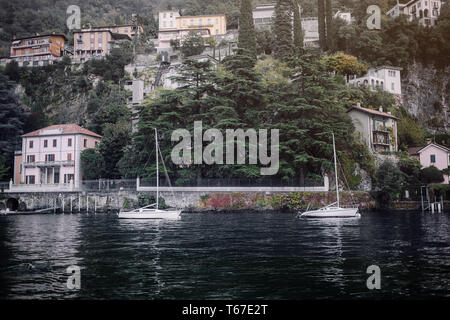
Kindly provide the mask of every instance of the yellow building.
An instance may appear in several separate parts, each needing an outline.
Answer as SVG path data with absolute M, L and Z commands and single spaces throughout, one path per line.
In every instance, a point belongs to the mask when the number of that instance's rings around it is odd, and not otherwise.
M 227 29 L 226 16 L 222 14 L 217 15 L 211 15 L 189 16 L 180 16 L 176 18 L 178 30 L 195 29 L 209 29 L 211 35 L 222 35 L 226 34 Z

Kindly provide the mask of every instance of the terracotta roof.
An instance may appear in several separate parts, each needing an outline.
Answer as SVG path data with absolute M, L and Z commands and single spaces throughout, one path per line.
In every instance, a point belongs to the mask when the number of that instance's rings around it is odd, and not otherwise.
M 408 147 L 408 152 L 410 155 L 414 155 L 419 153 L 417 152 L 423 148 L 424 147 L 411 147 L 409 149 Z
M 24 40 L 26 39 L 39 38 L 53 36 L 60 36 L 64 38 L 66 42 L 68 40 L 66 36 L 63 34 L 58 34 L 54 33 L 56 34 L 49 34 L 35 35 L 31 36 L 19 37 L 16 38 L 11 40 L 12 41 Z
M 59 125 L 54 125 L 50 126 L 37 130 L 31 132 L 26 134 L 22 135 L 22 137 L 29 137 L 45 135 L 55 135 L 53 134 L 44 134 L 43 130 L 50 130 L 59 129 L 61 130 L 60 134 L 81 134 L 100 138 L 103 137 L 91 131 L 81 127 L 76 124 L 57 124 Z
M 414 147 L 408 148 L 408 152 L 410 155 L 414 155 L 419 154 L 422 150 L 431 145 L 435 146 L 435 147 L 443 149 L 448 152 L 450 152 L 450 149 L 446 147 L 436 143 L 432 142 L 424 146 L 418 147 Z
M 392 118 L 398 120 L 398 118 L 389 113 L 381 112 L 377 110 L 368 109 L 368 108 L 359 107 L 355 106 L 356 107 L 352 107 L 346 111 L 349 112 L 355 110 L 365 113 L 386 117 Z

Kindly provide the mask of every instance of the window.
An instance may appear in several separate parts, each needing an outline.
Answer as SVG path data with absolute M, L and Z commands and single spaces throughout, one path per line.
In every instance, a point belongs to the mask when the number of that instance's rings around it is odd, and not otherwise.
M 433 153 L 433 155 L 430 155 L 430 161 L 432 164 L 436 162 L 436 157 Z
M 53 147 L 57 147 L 57 140 L 55 139 L 53 139 Z
M 72 140 L 70 137 L 68 140 L 68 147 L 71 147 L 72 145 Z
M 164 13 L 163 16 L 164 20 L 167 16 L 166 13 Z
M 64 177 L 64 182 L 65 184 L 67 183 L 71 183 L 69 182 L 74 180 L 74 175 L 72 174 L 65 174 Z
M 211 25 L 211 20 L 209 17 L 207 20 L 207 24 L 210 25 Z
M 38 66 L 39 62 L 37 61 L 33 61 L 33 66 Z
M 220 23 L 219 22 L 219 20 L 220 19 L 216 18 L 216 24 Z
M 194 21 L 192 18 L 190 21 L 190 25 L 193 26 L 194 25 Z
M 27 158 L 27 163 L 34 163 L 35 161 L 35 155 L 28 155 Z
M 33 141 L 29 141 L 29 148 L 32 149 L 33 147 Z
M 166 27 L 166 21 L 163 21 L 163 27 Z
M 48 154 L 46 155 L 45 156 L 45 162 L 54 162 L 55 160 L 55 155 L 53 154 Z
M 203 22 L 202 19 L 199 19 L 199 26 L 202 26 Z
M 394 91 L 395 91 L 395 84 L 393 83 L 391 83 L 391 90 Z
M 44 148 L 47 148 L 48 146 L 48 140 L 44 140 Z
M 72 159 L 72 155 L 73 154 L 69 153 L 67 155 L 67 161 L 71 161 Z
M 28 175 L 30 176 L 26 176 L 26 184 L 35 184 L 35 176 L 33 175 Z
M 216 30 L 216 34 L 219 34 L 219 30 L 217 28 Z
M 86 139 L 84 139 L 83 144 L 83 145 L 86 149 L 87 145 L 88 140 Z

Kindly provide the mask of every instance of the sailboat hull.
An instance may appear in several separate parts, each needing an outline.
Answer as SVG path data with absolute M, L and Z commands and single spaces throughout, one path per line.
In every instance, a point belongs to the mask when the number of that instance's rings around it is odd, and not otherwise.
M 330 207 L 326 207 L 328 208 L 323 208 L 318 210 L 308 211 L 301 214 L 300 217 L 305 218 L 359 218 L 360 216 L 359 211 L 358 213 L 358 208 L 348 208 Z
M 181 210 L 167 210 L 145 209 L 141 210 L 137 210 L 126 212 L 119 212 L 118 216 L 120 220 L 121 219 L 164 219 L 175 220 L 179 219 L 181 214 Z

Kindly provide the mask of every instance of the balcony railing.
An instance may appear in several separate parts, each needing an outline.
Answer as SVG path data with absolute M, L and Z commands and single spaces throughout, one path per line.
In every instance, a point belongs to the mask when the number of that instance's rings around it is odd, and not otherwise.
M 50 161 L 32 162 L 28 162 L 23 165 L 26 167 L 46 167 L 63 166 L 67 167 L 68 166 L 73 166 L 75 165 L 75 161 L 71 160 L 73 161 Z

